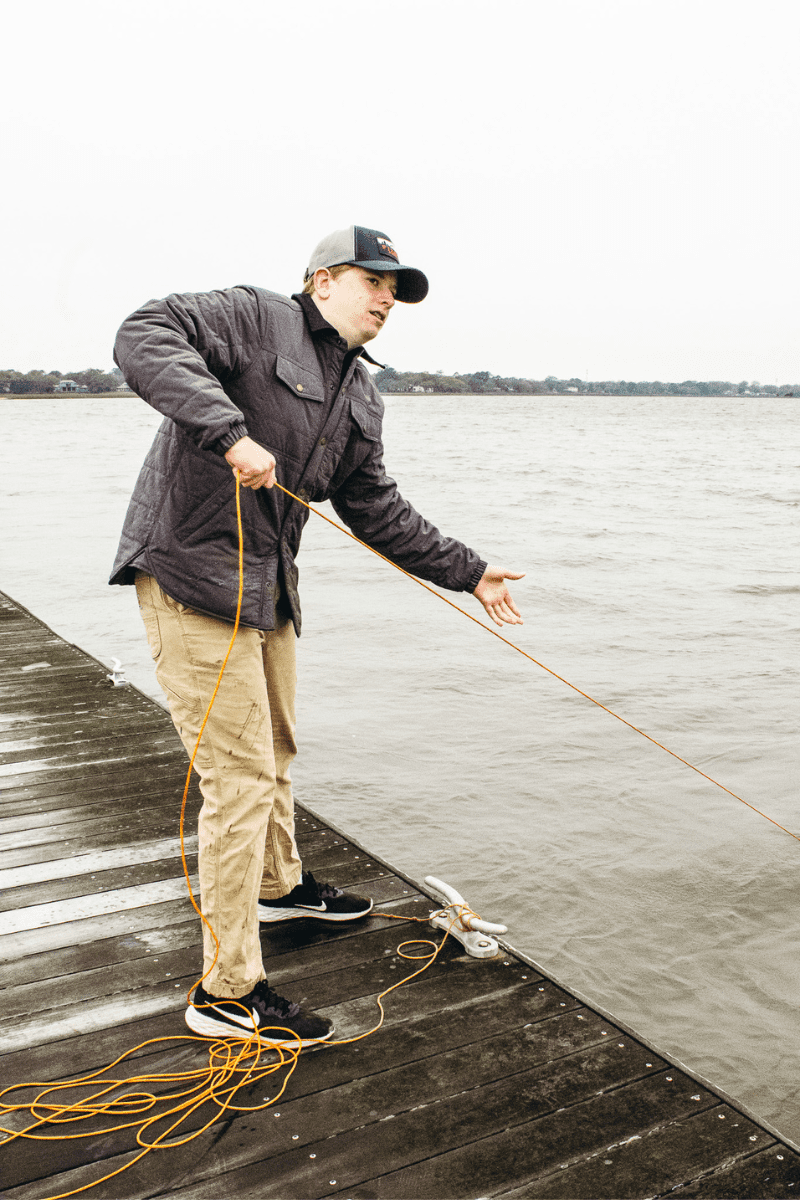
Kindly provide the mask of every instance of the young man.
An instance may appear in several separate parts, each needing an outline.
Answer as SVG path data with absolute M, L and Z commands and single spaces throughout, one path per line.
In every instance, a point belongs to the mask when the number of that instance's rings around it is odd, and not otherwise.
M 439 532 L 405 501 L 383 468 L 381 437 L 383 403 L 364 365 L 365 345 L 379 333 L 396 302 L 419 303 L 429 288 L 423 272 L 401 264 L 389 238 L 377 231 L 355 225 L 324 238 L 311 256 L 303 293 L 289 298 L 251 286 L 149 302 L 122 323 L 115 349 L 116 360 L 133 390 L 165 416 L 134 490 L 110 582 L 135 585 L 158 677 L 179 734 L 191 754 L 229 643 L 238 594 L 238 536 L 234 495 L 236 474 L 241 482 L 245 565 L 241 625 L 195 760 L 204 802 L 199 819 L 199 869 L 202 911 L 220 946 L 204 923 L 204 977 L 185 1016 L 190 1029 L 207 1036 L 240 1036 L 264 1028 L 263 1040 L 299 1046 L 332 1037 L 332 1023 L 276 995 L 265 981 L 258 924 L 308 917 L 336 923 L 365 917 L 373 902 L 318 882 L 302 866 L 295 843 L 290 765 L 295 753 L 295 640 L 301 629 L 295 560 L 308 510 L 274 486 L 275 479 L 304 500 L 328 500 L 357 536 L 407 570 L 446 589 L 472 591 L 496 624 L 522 622 L 504 581 L 522 576 L 485 564 L 473 550 Z

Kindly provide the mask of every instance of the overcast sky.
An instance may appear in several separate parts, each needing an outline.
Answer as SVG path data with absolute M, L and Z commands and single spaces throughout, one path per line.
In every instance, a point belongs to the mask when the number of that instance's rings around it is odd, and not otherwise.
M 0 367 L 56 369 L 111 368 L 114 333 L 124 315 L 152 296 L 252 282 L 287 294 L 299 288 L 310 251 L 323 234 L 355 222 L 388 232 L 404 261 L 429 274 L 431 294 L 421 306 L 398 305 L 372 352 L 396 368 L 603 379 L 800 381 L 797 347 L 800 4 L 770 0 L 397 0 L 308 0 L 294 4 L 269 0 L 30 0 L 4 7 L 1 25 L 3 270 Z

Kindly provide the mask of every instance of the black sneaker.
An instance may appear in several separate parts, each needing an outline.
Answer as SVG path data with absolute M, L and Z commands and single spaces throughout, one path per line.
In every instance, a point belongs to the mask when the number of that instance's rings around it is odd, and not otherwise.
M 289 1049 L 297 1049 L 329 1039 L 335 1031 L 332 1022 L 313 1013 L 304 1012 L 297 1003 L 291 1002 L 273 992 L 264 981 L 260 981 L 251 992 L 236 1000 L 212 997 L 198 984 L 185 1015 L 186 1023 L 193 1032 L 208 1037 L 255 1037 L 254 1023 L 258 1028 L 260 1043 L 284 1046 Z
M 301 882 L 287 895 L 278 899 L 262 900 L 258 901 L 258 917 L 261 922 L 275 922 L 304 917 L 336 922 L 351 921 L 365 916 L 371 911 L 373 904 L 371 899 L 346 893 L 330 884 L 318 884 L 311 872 L 303 872 Z

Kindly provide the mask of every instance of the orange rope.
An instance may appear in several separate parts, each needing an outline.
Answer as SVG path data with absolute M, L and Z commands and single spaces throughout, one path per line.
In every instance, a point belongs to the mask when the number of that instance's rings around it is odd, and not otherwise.
M 607 713 L 737 800 L 799 842 L 800 837 L 687 760 L 682 757 L 629 721 L 536 659 L 511 641 L 447 598 L 434 588 L 425 583 L 364 542 L 350 531 L 275 481 L 275 486 L 296 501 L 396 569 L 423 588 L 513 649 L 540 668 Z
M 20 1131 L 0 1126 L 4 1146 L 20 1137 L 40 1141 L 72 1140 L 136 1128 L 136 1142 L 143 1149 L 125 1164 L 95 1181 L 45 1200 L 64 1200 L 119 1175 L 152 1151 L 181 1146 L 199 1137 L 226 1112 L 249 1112 L 267 1109 L 281 1098 L 302 1051 L 267 1043 L 277 1055 L 277 1062 L 261 1065 L 262 1043 L 255 1023 L 252 1035 L 211 1039 L 189 1036 L 149 1039 L 120 1056 L 110 1065 L 72 1081 L 51 1083 L 33 1082 L 10 1086 L 0 1091 L 0 1114 L 29 1111 L 35 1122 Z M 797 835 L 606 706 L 395 563 L 277 482 L 279 489 L 493 635 L 551 675 L 800 842 Z M 208 1049 L 208 1065 L 186 1072 L 138 1075 L 122 1079 L 97 1078 L 145 1047 L 174 1042 L 198 1042 Z M 180 809 L 180 836 L 182 865 L 192 905 L 213 936 L 216 949 L 213 964 L 187 993 L 188 1003 L 195 988 L 211 972 L 219 954 L 219 940 L 194 898 L 186 859 L 184 835 L 185 811 L 195 758 L 239 628 L 243 593 L 243 540 L 239 475 L 236 471 L 236 501 L 239 542 L 239 585 L 233 634 L 191 756 Z M 359 1036 L 322 1043 L 330 1046 L 351 1044 L 375 1033 L 385 1021 L 383 998 L 427 969 L 436 960 L 451 929 L 458 923 L 466 927 L 465 916 L 475 915 L 468 906 L 459 906 L 440 944 L 427 939 L 403 942 L 396 950 L 406 960 L 424 960 L 424 965 L 380 993 L 376 1000 L 381 1016 L 376 1025 Z M 288 1068 L 276 1096 L 258 1105 L 237 1105 L 234 1101 L 239 1090 L 283 1069 Z M 33 1130 L 102 1117 L 135 1117 L 139 1118 L 76 1134 L 41 1134 Z M 147 1091 L 128 1091 L 113 1099 L 112 1093 L 121 1087 L 151 1083 L 192 1084 L 186 1090 L 160 1096 L 160 1102 L 169 1106 L 141 1121 L 141 1116 L 159 1104 L 159 1096 Z M 167 1140 L 190 1116 L 208 1102 L 214 1105 L 214 1112 L 201 1127 L 184 1137 Z M 89 1086 L 93 1081 L 100 1089 L 84 1099 L 70 1104 L 56 1101 L 51 1094 Z M 31 1102 L 3 1103 L 4 1095 L 27 1088 L 41 1089 Z M 423 955 L 403 953 L 409 945 L 430 945 L 433 951 Z M 425 923 L 431 918 L 418 918 L 382 913 L 383 917 Z M 161 1134 L 150 1135 L 155 1124 L 175 1118 Z

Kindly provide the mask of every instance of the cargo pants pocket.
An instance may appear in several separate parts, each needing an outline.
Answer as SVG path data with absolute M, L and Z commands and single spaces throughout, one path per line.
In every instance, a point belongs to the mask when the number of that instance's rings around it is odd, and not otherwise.
M 162 648 L 162 639 L 157 610 L 152 599 L 152 590 L 158 586 L 153 578 L 144 572 L 136 571 L 135 584 L 139 606 L 153 660 L 157 662 L 160 656 Z

